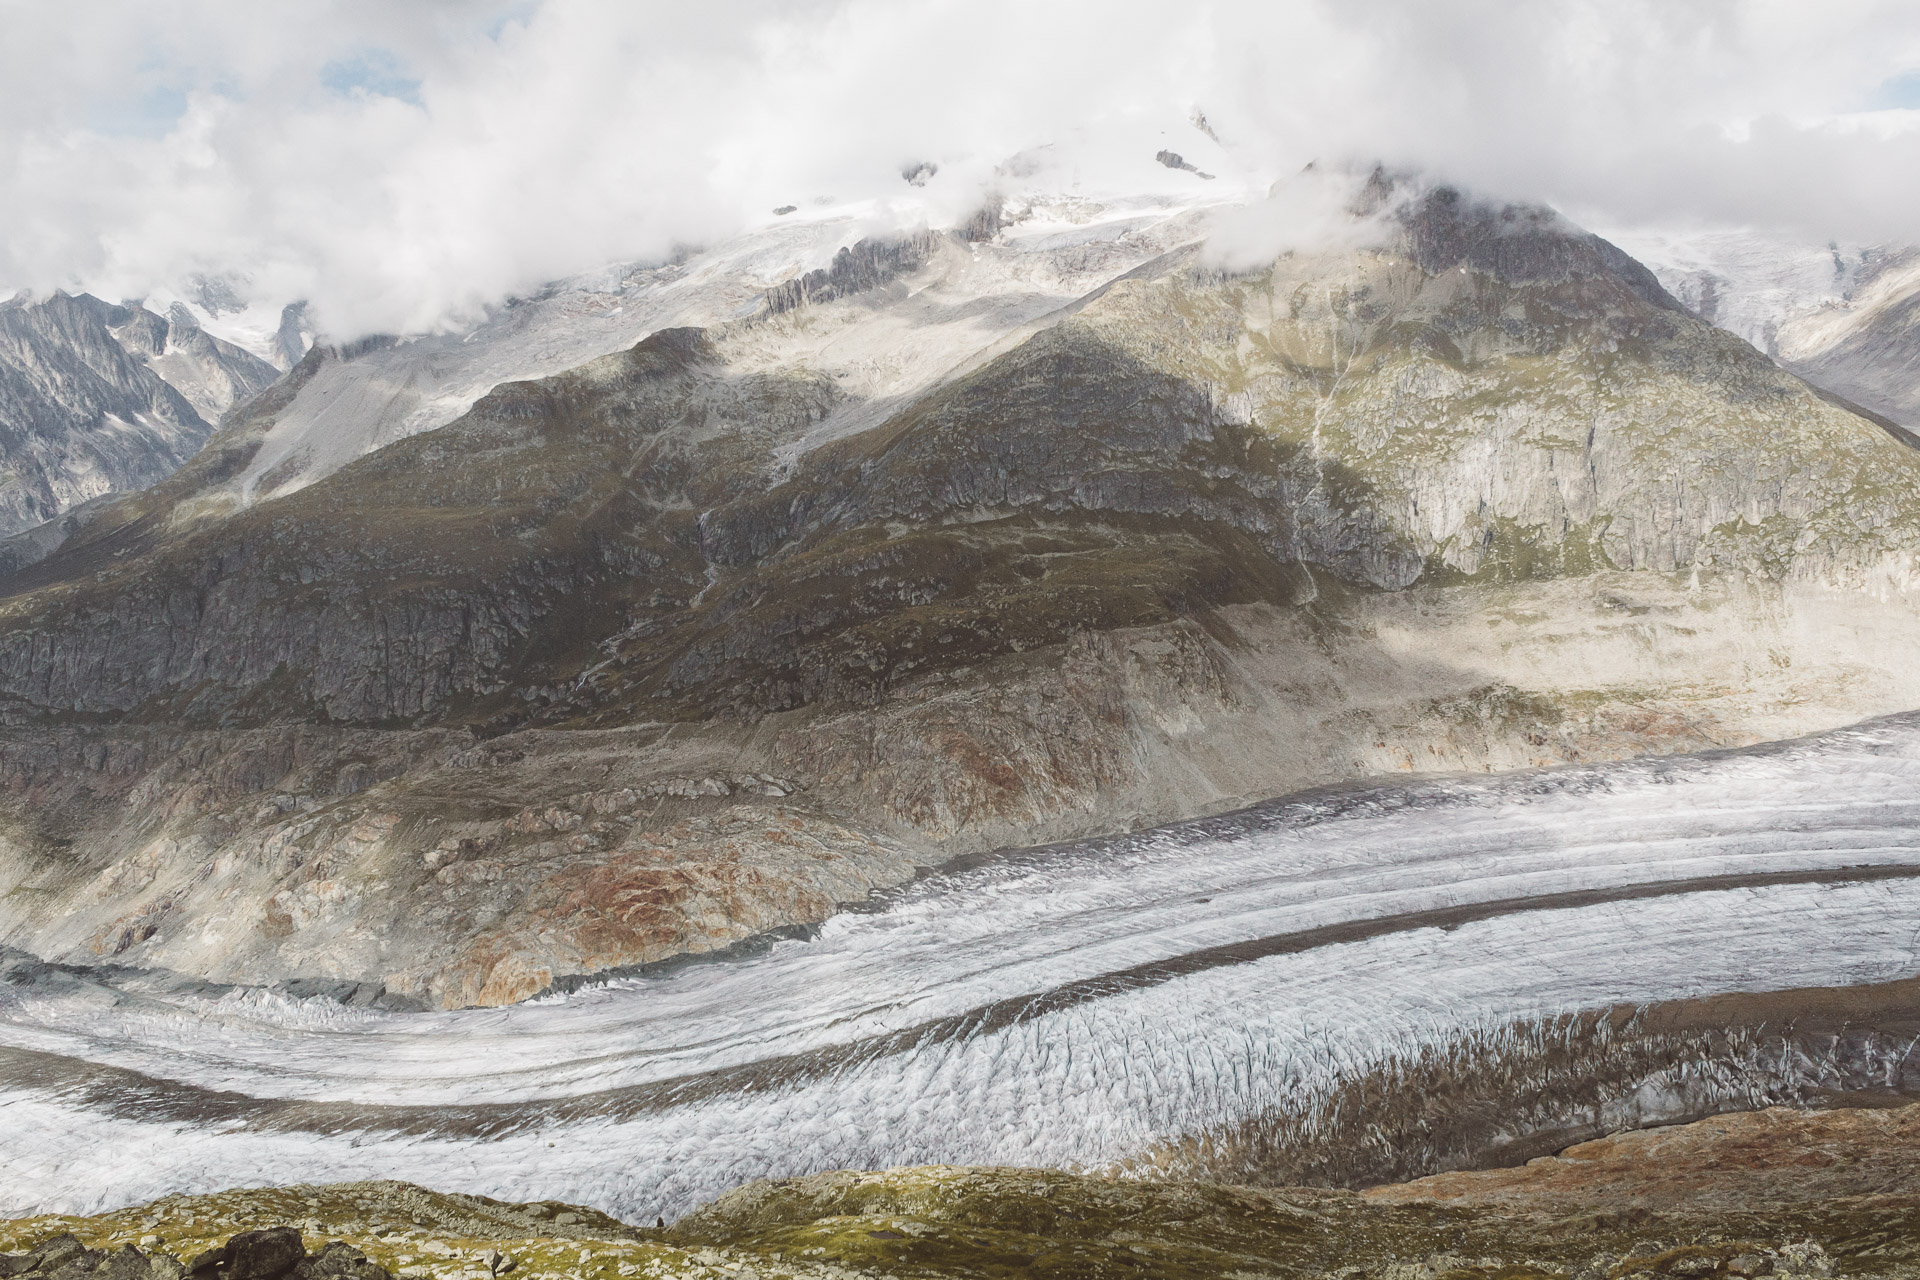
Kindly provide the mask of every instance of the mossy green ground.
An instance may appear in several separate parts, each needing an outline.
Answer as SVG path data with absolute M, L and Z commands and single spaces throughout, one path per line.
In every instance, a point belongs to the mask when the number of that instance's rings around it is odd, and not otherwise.
M 17 1251 L 66 1230 L 94 1248 L 142 1243 L 186 1259 L 237 1231 L 287 1223 L 301 1227 L 310 1251 L 330 1239 L 345 1239 L 400 1276 L 485 1280 L 491 1249 L 512 1256 L 514 1280 L 554 1277 L 612 1280 L 687 1276 L 1137 1277 L 1316 1276 L 1429 1280 L 1563 1276 L 1573 1280 L 1622 1280 L 1634 1276 L 1920 1276 L 1920 1200 L 1894 1195 L 1843 1198 L 1765 1212 L 1519 1211 L 1377 1203 L 1353 1193 L 1094 1178 L 1042 1170 L 932 1167 L 875 1173 L 836 1173 L 743 1187 L 665 1229 L 630 1227 L 588 1209 L 551 1203 L 525 1206 L 427 1191 L 394 1181 L 178 1196 L 94 1217 L 41 1216 L 0 1223 L 0 1251 Z

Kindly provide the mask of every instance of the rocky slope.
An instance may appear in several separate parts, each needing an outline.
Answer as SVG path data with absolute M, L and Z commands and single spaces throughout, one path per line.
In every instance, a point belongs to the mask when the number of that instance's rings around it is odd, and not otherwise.
M 1607 237 L 1652 270 L 1663 286 L 1694 314 L 1741 337 L 1763 353 L 1779 357 L 1782 327 L 1810 313 L 1848 306 L 1863 276 L 1885 255 L 1883 250 L 1857 243 L 1819 242 L 1743 228 L 1637 228 L 1607 229 Z
M 1920 249 L 1878 253 L 1864 263 L 1844 304 L 1812 310 L 1793 317 L 1780 327 L 1780 356 L 1787 366 L 1816 384 L 1830 387 L 1910 428 L 1920 428 Z
M 1920 252 L 1910 247 L 1802 243 L 1747 231 L 1726 230 L 1679 233 L 1642 232 L 1625 234 L 1620 242 L 1655 271 L 1664 286 L 1699 316 L 1741 336 L 1797 374 L 1911 430 L 1920 426 Z
M 0 583 L 0 766 L 9 816 L 0 847 L 0 939 L 44 954 L 167 966 L 225 978 L 342 977 L 452 1004 L 520 999 L 561 975 L 714 947 L 828 910 L 955 852 L 1118 829 L 1380 771 L 1501 768 L 1757 741 L 1912 705 L 1920 451 L 1687 311 L 1615 247 L 1532 209 L 1482 207 L 1441 189 L 1376 214 L 1372 248 L 1287 255 L 1252 271 L 1209 265 L 1203 210 L 1012 204 L 966 233 L 929 233 L 844 253 L 730 321 L 752 298 L 740 248 L 631 285 L 646 317 L 706 316 L 563 374 L 496 387 L 455 420 L 352 459 L 305 446 L 348 385 L 382 386 L 406 348 L 314 352 L 167 482 L 102 510 L 47 557 Z M 395 935 L 374 921 L 377 902 L 405 902 L 422 927 Z M 429 424 L 379 417 L 347 454 Z
M 1578 1146 L 1520 1169 L 1387 1186 L 1360 1195 L 1293 1188 L 1271 1191 L 1203 1183 L 1114 1181 L 1036 1170 L 937 1168 L 829 1174 L 741 1188 L 673 1225 L 668 1241 L 726 1246 L 731 1261 L 780 1275 L 782 1266 L 825 1258 L 890 1275 L 1204 1276 L 1273 1275 L 1430 1278 L 1805 1275 L 1913 1275 L 1920 1269 L 1920 1231 L 1915 1225 L 1914 1116 L 1907 1110 L 1807 1115 L 1772 1111 Z
M 71 1234 L 57 1236 L 20 1255 L 0 1255 L 0 1272 L 27 1280 L 78 1280 L 84 1276 L 103 1275 L 119 1280 L 179 1280 L 187 1276 L 209 1280 L 391 1280 L 390 1273 L 367 1260 L 365 1254 L 344 1242 L 333 1241 L 316 1253 L 308 1256 L 296 1227 L 279 1227 L 243 1232 L 185 1262 L 165 1253 L 146 1254 L 131 1245 L 111 1254 L 87 1248 Z
M 1920 1274 L 1917 1108 L 1807 1112 L 1774 1110 L 1590 1142 L 1516 1168 L 1384 1186 L 1365 1193 L 1103 1178 L 1034 1169 L 942 1167 L 835 1173 L 742 1187 L 670 1226 L 630 1227 L 589 1209 L 550 1202 L 516 1205 L 386 1181 L 181 1195 L 86 1218 L 44 1216 L 1 1223 L 0 1275 L 176 1275 L 198 1260 L 224 1260 L 232 1280 L 273 1280 L 280 1274 L 373 1277 L 381 1270 L 436 1280 L 488 1280 L 492 1277 L 849 1277 L 1300 1275 L 1468 1280 L 1472 1277 L 1909 1276 Z
M 138 305 L 114 306 L 87 295 L 57 294 L 39 302 L 19 298 L 0 305 L 0 535 L 41 524 L 104 494 L 141 489 L 170 474 L 196 452 L 226 409 L 257 394 L 278 377 L 277 369 L 246 351 L 205 332 L 186 308 L 176 304 L 167 318 Z M 17 552 L 0 551 L 0 561 L 20 558 Z

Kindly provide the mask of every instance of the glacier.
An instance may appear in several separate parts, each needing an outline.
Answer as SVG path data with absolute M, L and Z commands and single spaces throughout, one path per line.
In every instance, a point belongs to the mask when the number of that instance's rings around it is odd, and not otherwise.
M 506 1008 L 408 1014 L 180 981 L 163 973 L 50 971 L 0 987 L 0 1168 L 0 1212 L 90 1212 L 175 1191 L 387 1176 L 509 1199 L 566 1199 L 639 1220 L 676 1215 L 744 1180 L 838 1168 L 943 1163 L 1136 1168 L 1174 1140 L 1276 1113 L 1294 1113 L 1422 1047 L 1572 1011 L 1713 995 L 1881 983 L 1920 976 L 1920 716 L 1900 716 L 1797 742 L 1694 756 L 1319 792 L 1133 835 L 983 856 L 941 869 L 795 938 L 602 980 Z

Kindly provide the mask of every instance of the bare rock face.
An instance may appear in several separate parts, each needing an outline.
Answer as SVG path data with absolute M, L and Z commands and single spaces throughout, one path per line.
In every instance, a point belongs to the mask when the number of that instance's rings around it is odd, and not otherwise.
M 41 302 L 15 301 L 0 306 L 0 535 L 41 524 L 90 499 L 146 487 L 175 470 L 195 453 L 226 409 L 257 394 L 278 377 L 278 371 L 253 355 L 202 331 L 183 307 L 169 320 L 139 306 L 113 306 L 87 295 L 57 294 Z
M 256 396 L 280 376 L 280 370 L 241 348 L 205 332 L 187 307 L 177 302 L 170 307 L 162 345 L 149 355 L 149 366 L 187 399 L 205 423 L 217 424 L 227 410 Z
M 25 890 L 0 907 L 6 928 L 40 954 L 61 954 L 89 964 L 156 964 L 229 982 L 286 982 L 295 992 L 391 1006 L 505 1004 L 540 992 L 560 978 L 721 949 L 776 929 L 821 921 L 841 904 L 911 877 L 919 862 L 905 846 L 831 817 L 794 779 L 740 771 L 717 742 L 684 754 L 656 749 L 662 734 L 517 736 L 480 742 L 461 732 L 399 733 L 281 727 L 232 732 L 131 731 L 106 738 L 65 731 L 17 739 L 3 767 L 9 803 L 46 818 L 8 836 L 6 884 Z M 48 841 L 78 837 L 86 847 L 126 849 L 75 883 L 71 868 L 43 858 Z M 49 912 L 36 889 L 60 904 Z
M 1206 266 L 1189 224 L 1143 223 L 1097 238 L 933 235 L 856 247 L 775 289 L 747 319 L 670 329 L 561 375 L 499 385 L 463 415 L 332 470 L 260 461 L 367 353 L 313 349 L 287 378 L 228 418 L 193 462 L 151 489 L 73 518 L 45 554 L 0 584 L 0 793 L 13 820 L 0 838 L 0 941 L 52 956 L 159 965 L 228 980 L 326 978 L 453 1004 L 517 1000 L 564 976 L 720 947 L 825 913 L 956 852 L 1101 832 L 1240 805 L 1300 787 L 1393 771 L 1504 768 L 1753 742 L 1911 706 L 1920 673 L 1899 658 L 1916 621 L 1920 451 L 1685 311 L 1621 251 L 1540 211 L 1485 207 L 1443 190 L 1410 203 L 1381 244 L 1229 274 Z
M 867 239 L 840 249 L 829 266 L 807 272 L 770 291 L 765 301 L 769 312 L 785 312 L 810 303 L 822 303 L 864 292 L 926 265 L 936 241 L 932 233 L 924 233 L 898 241 L 876 242 Z M 916 166 L 906 178 L 912 185 L 924 185 L 933 167 L 925 164 Z

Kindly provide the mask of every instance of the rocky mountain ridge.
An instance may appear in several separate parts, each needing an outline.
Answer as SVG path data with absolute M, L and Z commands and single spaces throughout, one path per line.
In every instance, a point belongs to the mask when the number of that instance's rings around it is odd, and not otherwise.
M 157 964 L 234 981 L 324 975 L 453 1005 L 524 998 L 560 976 L 711 948 L 801 922 L 958 852 L 1122 829 L 1385 771 L 1520 767 L 1784 737 L 1911 705 L 1920 676 L 1898 657 L 1913 625 L 1920 451 L 1685 310 L 1631 257 L 1540 210 L 1483 206 L 1442 188 L 1406 201 L 1370 248 L 1287 255 L 1249 272 L 1209 264 L 1204 210 L 1030 209 L 985 236 L 946 232 L 848 257 L 847 276 L 721 322 L 668 328 L 563 374 L 495 387 L 455 420 L 353 458 L 309 456 L 263 490 L 267 452 L 355 364 L 384 354 L 316 350 L 168 481 L 105 509 L 42 561 L 0 583 L 0 771 L 12 816 L 0 853 L 0 940 L 46 955 Z M 740 248 L 661 276 L 661 317 L 696 277 L 746 308 Z
M 177 303 L 165 318 L 139 305 L 115 306 L 88 295 L 56 294 L 43 300 L 16 299 L 0 305 L 0 508 L 0 536 L 43 524 L 89 501 L 146 487 L 170 474 L 195 453 L 228 408 L 250 399 L 280 376 L 278 370 L 256 356 L 202 330 L 191 313 Z

